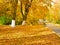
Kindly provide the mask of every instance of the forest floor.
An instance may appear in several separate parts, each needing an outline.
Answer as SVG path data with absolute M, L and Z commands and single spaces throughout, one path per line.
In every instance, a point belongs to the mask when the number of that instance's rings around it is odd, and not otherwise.
M 5 24 L 4 26 L 0 26 L 0 45 L 60 45 L 60 38 L 57 34 L 56 36 L 56 33 L 49 28 L 47 27 L 41 26 L 43 25 L 30 26 L 17 26 L 13 28 L 7 25 L 7 27 Z

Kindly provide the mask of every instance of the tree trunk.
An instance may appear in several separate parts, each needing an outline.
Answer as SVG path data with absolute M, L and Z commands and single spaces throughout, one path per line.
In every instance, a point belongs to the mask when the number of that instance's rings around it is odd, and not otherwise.
M 11 27 L 15 27 L 15 20 L 12 19 L 11 26 Z
M 13 14 L 13 18 L 11 23 L 11 27 L 15 27 L 15 20 L 17 8 L 18 0 L 13 0 L 12 2 Z
M 24 4 L 25 8 L 24 6 L 25 9 L 23 14 L 23 8 L 22 10 L 23 6 L 22 3 L 23 5 L 22 0 L 21 1 L 21 11 L 23 19 L 22 24 L 23 25 L 27 24 L 26 23 L 27 16 L 29 12 L 29 10 L 31 6 L 33 0 L 29 1 L 30 0 L 26 0 L 26 3 Z

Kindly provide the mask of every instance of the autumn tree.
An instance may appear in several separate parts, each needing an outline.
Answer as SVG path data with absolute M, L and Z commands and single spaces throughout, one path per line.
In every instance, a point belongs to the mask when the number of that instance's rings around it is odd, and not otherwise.
M 39 22 L 42 22 L 45 26 L 46 14 L 49 12 L 49 9 L 51 7 L 51 3 L 52 1 L 51 0 L 33 0 L 29 13 L 29 16 L 28 16 L 29 17 L 28 20 L 30 20 L 32 18 L 32 20 L 38 19 L 39 20 L 39 19 L 42 20 L 42 21 Z M 37 23 L 39 23 L 37 22 Z M 31 16 L 31 17 L 30 17 Z M 30 19 L 29 18 L 30 18 Z M 33 23 L 34 23 L 34 22 Z
M 55 23 L 59 22 L 60 18 L 59 20 L 60 15 L 59 17 L 60 13 L 59 15 L 60 10 L 59 12 L 60 6 L 59 8 L 60 4 L 59 6 L 60 2 L 59 4 L 60 0 L 52 0 L 52 4 L 51 2 L 52 6 L 49 10 L 49 13 L 47 19 L 49 22 Z
M 23 18 L 23 22 L 22 23 L 24 23 L 27 17 L 29 11 L 29 9 L 31 7 L 32 0 L 19 0 L 20 2 L 22 4 L 20 5 L 21 13 Z M 18 0 L 11 0 L 11 3 L 12 3 L 12 8 L 13 8 L 13 20 L 12 21 L 15 22 L 16 12 L 17 11 L 17 4 L 18 4 Z M 13 26 L 13 23 L 12 23 Z M 23 7 L 23 6 L 25 6 Z M 24 8 L 24 9 L 23 9 Z M 14 25 L 15 25 L 15 24 Z M 23 25 L 24 25 L 24 24 Z
M 15 23 L 15 20 L 17 15 L 17 11 L 18 9 L 17 9 L 18 8 L 18 2 L 20 5 L 19 5 L 19 11 L 20 11 L 19 13 L 21 13 L 20 15 L 22 15 L 23 21 L 22 21 L 22 25 L 25 25 L 26 21 L 28 17 L 32 18 L 33 15 L 35 20 L 35 18 L 37 19 L 38 18 L 38 19 L 42 19 L 44 21 L 46 20 L 46 13 L 49 12 L 49 11 L 52 5 L 51 4 L 52 3 L 52 0 L 4 0 L 4 2 L 7 2 L 7 4 L 9 3 L 12 6 L 8 8 L 11 8 L 12 10 L 11 11 L 12 12 L 12 16 L 13 16 L 12 22 L 14 22 Z M 4 10 L 5 7 L 3 9 Z M 6 13 L 6 11 L 4 13 Z M 31 17 L 29 15 L 31 15 Z M 13 23 L 11 23 L 12 25 Z M 7 6 L 7 5 L 6 6 Z M 0 9 L 1 10 L 1 9 Z M 8 10 L 9 10 L 9 9 Z M 19 14 L 18 14 L 19 15 Z M 32 20 L 32 19 L 31 19 Z
M 17 8 L 18 0 L 10 0 L 10 1 L 12 4 L 13 13 L 13 17 L 11 25 L 13 28 L 15 25 L 15 20 Z
M 32 2 L 34 0 L 20 0 L 21 6 L 20 4 L 21 12 L 23 19 L 22 25 L 24 25 L 27 18 L 27 16 L 29 12 L 30 6 L 31 8 Z

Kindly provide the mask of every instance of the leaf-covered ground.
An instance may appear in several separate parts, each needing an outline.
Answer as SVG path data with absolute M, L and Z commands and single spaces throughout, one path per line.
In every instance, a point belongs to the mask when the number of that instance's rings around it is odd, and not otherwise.
M 9 26 L 0 26 L 0 45 L 60 45 L 60 39 L 56 34 L 56 33 L 52 31 L 52 30 L 47 27 L 42 26 L 38 25 L 34 26 L 17 26 L 13 28 L 12 28 Z

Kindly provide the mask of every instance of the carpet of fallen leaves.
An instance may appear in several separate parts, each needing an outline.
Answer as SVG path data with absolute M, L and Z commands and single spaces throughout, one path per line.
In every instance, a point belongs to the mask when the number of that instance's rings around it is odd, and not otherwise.
M 9 26 L 5 26 L 7 25 L 3 26 L 0 26 L 0 45 L 60 45 L 60 39 L 58 35 L 56 35 L 56 33 L 47 27 L 41 26 L 42 25 L 30 26 L 17 26 L 13 28 Z

